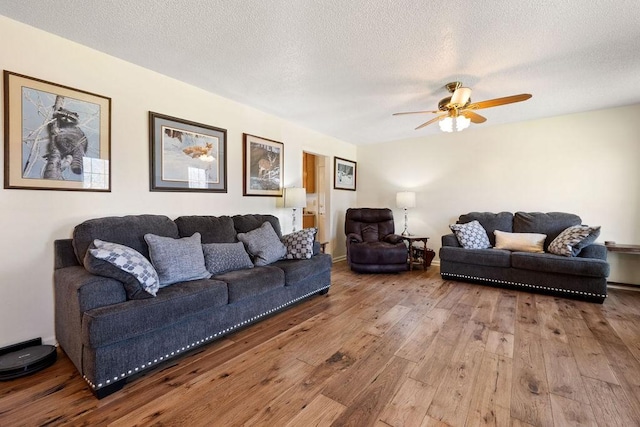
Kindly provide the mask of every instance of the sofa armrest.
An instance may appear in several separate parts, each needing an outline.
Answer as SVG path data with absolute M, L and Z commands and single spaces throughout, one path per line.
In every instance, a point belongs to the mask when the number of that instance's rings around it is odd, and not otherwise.
M 383 240 L 386 242 L 393 244 L 397 244 L 403 242 L 404 240 L 402 236 L 395 234 L 389 234 L 385 236 Z
M 363 241 L 362 237 L 355 233 L 348 233 L 346 237 L 347 243 L 362 243 Z
M 606 261 L 608 253 L 605 245 L 599 244 L 592 244 L 585 247 L 579 252 L 577 256 L 583 258 L 592 258 L 604 260 Z
M 451 234 L 443 235 L 441 239 L 442 244 L 443 248 L 444 246 L 457 247 L 461 247 L 457 238 L 452 232 Z
M 54 282 L 56 290 L 56 295 L 59 295 L 65 299 L 72 299 L 78 302 L 77 308 L 80 314 L 88 310 L 99 307 L 125 302 L 127 298 L 123 283 L 114 279 L 96 275 L 90 273 L 81 266 L 72 266 L 55 270 L 54 275 Z M 65 301 L 56 301 L 56 304 L 65 304 Z

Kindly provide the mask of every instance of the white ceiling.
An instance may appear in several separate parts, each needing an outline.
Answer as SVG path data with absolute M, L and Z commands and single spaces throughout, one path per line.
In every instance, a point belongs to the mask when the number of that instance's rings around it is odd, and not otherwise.
M 347 142 L 362 144 L 416 137 L 440 132 L 436 124 L 418 131 L 412 130 L 432 115 L 391 117 L 393 112 L 436 109 L 438 100 L 448 95 L 442 85 L 457 79 L 473 89 L 473 102 L 522 93 L 534 94 L 531 100 L 481 111 L 488 121 L 471 128 L 640 103 L 640 0 L 456 0 L 175 0 L 0 0 L 1 14 L 283 118 Z M 225 126 L 211 118 L 212 125 Z

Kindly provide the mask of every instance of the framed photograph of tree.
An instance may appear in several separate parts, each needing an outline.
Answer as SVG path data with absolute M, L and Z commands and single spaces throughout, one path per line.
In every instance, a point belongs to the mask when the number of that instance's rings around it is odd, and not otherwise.
M 357 178 L 356 170 L 357 164 L 356 162 L 337 157 L 334 157 L 334 189 L 338 189 L 356 191 L 356 176 Z
M 111 99 L 103 96 L 11 72 L 4 70 L 5 160 L 4 187 L 8 189 L 73 190 L 111 192 L 110 154 L 111 130 L 110 116 L 111 112 Z
M 219 128 L 156 113 L 150 111 L 150 191 L 208 192 L 227 192 L 226 129 Z
M 248 196 L 282 196 L 283 192 L 284 148 L 283 143 L 244 133 L 243 138 L 243 195 Z

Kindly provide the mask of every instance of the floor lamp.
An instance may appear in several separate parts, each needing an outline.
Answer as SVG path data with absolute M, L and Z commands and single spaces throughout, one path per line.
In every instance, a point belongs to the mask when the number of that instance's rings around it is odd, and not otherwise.
M 404 236 L 409 236 L 410 234 L 408 230 L 408 208 L 412 208 L 416 206 L 415 192 L 397 192 L 396 199 L 397 207 L 404 209 L 404 229 L 401 235 Z
M 296 208 L 302 208 L 306 206 L 306 188 L 293 187 L 289 188 L 284 188 L 284 208 L 293 208 L 292 222 L 293 226 L 293 232 L 297 231 L 296 230 Z

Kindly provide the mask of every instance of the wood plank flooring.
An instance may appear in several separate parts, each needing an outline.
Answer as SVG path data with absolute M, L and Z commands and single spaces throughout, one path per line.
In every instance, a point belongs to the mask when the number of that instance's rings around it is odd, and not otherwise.
M 79 426 L 132 426 L 136 425 L 195 426 L 569 426 L 640 426 L 640 292 L 613 289 L 603 305 L 442 280 L 436 267 L 393 275 L 366 275 L 351 273 L 344 262 L 335 264 L 330 294 L 316 297 L 163 366 L 126 385 L 122 391 L 97 401 L 62 351 L 55 365 L 30 377 L 0 383 L 0 426 L 70 425 Z

